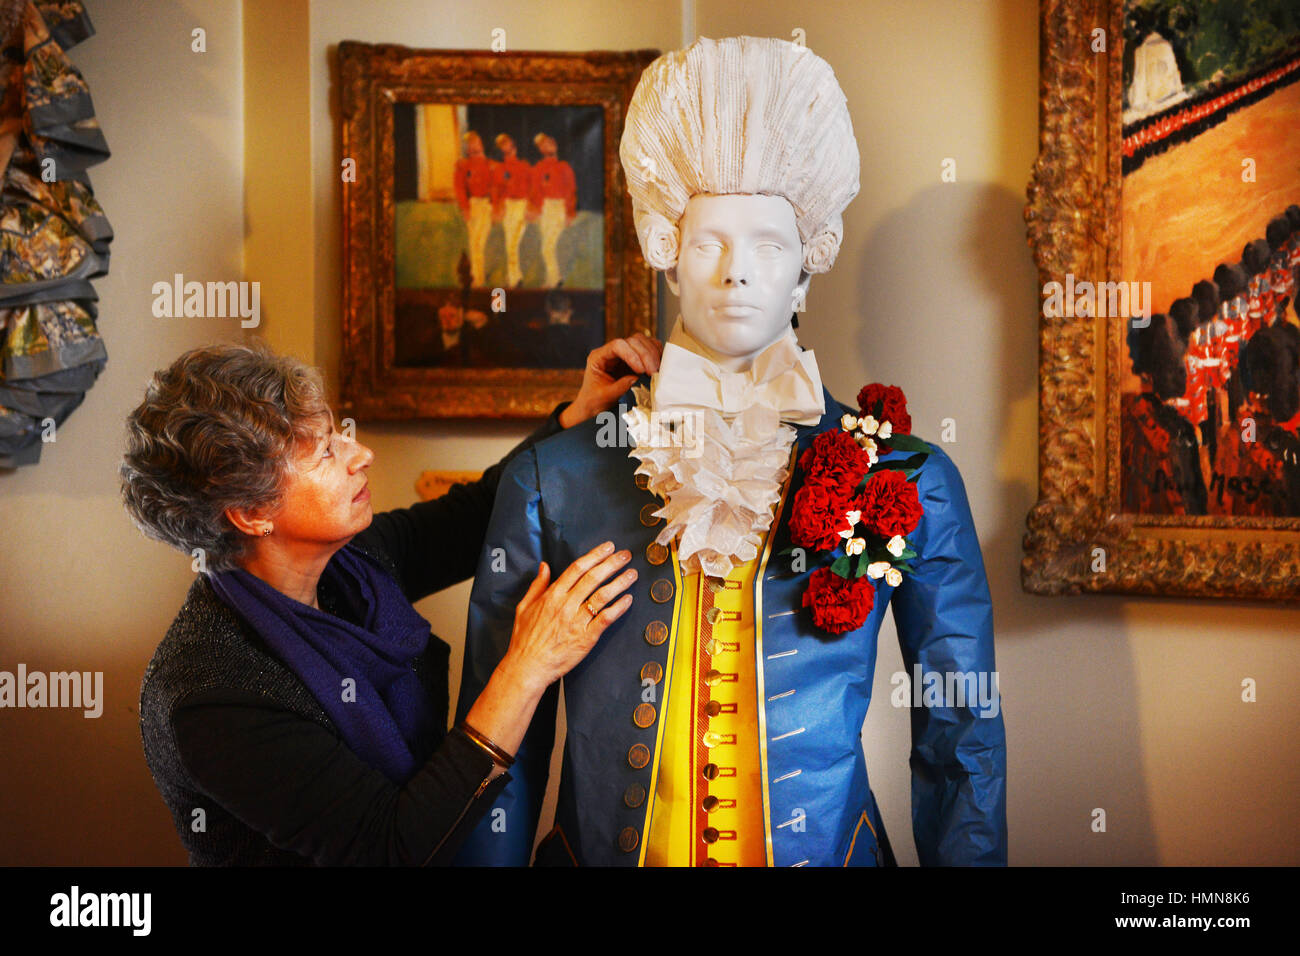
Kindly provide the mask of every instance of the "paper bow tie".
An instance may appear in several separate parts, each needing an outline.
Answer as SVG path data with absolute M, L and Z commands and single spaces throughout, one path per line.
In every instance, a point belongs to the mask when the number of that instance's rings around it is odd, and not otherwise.
M 803 425 L 817 424 L 825 411 L 823 391 L 817 364 L 811 351 L 801 351 L 792 329 L 757 356 L 749 370 L 744 372 L 727 372 L 702 353 L 702 347 L 686 331 L 679 316 L 663 352 L 659 370 L 652 383 L 652 403 L 655 408 L 682 406 L 710 408 L 725 416 L 738 415 L 758 405 L 775 410 L 781 421 Z

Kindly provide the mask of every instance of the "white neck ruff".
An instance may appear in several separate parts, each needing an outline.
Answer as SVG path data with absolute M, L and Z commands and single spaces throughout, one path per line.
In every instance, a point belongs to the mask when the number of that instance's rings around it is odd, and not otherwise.
M 671 382 L 687 378 L 669 373 L 652 377 L 651 389 L 635 388 L 636 406 L 623 415 L 634 446 L 629 456 L 640 460 L 635 474 L 648 476 L 648 489 L 665 501 L 655 514 L 667 520 L 656 540 L 665 546 L 677 540 L 679 561 L 685 573 L 699 572 L 723 578 L 737 565 L 757 558 L 788 472 L 789 455 L 797 432 L 781 418 L 807 423 L 811 411 L 808 391 L 815 388 L 816 406 L 823 406 L 820 379 L 812 352 L 799 352 L 792 331 L 757 356 L 750 374 L 765 380 L 748 382 L 744 391 L 749 406 L 734 413 L 723 395 L 717 403 L 701 401 L 698 386 L 677 393 Z M 685 330 L 679 317 L 668 343 L 691 352 L 690 363 L 698 370 L 701 357 L 716 369 L 699 344 Z M 775 375 L 761 374 L 778 360 L 785 370 Z M 790 394 L 802 396 L 802 407 L 791 407 Z M 737 374 L 718 372 L 734 381 Z

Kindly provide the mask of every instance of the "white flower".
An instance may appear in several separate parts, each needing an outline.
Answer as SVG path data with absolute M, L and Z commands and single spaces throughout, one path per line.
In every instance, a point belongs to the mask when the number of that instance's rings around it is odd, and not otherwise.
M 871 415 L 866 415 L 858 421 L 864 435 L 872 435 L 876 434 L 878 427 L 877 420 Z
M 895 557 L 899 557 L 906 548 L 906 544 L 905 539 L 901 536 L 895 534 L 886 545 L 887 550 Z
M 867 577 L 874 579 L 878 579 L 885 575 L 891 568 L 889 562 L 883 561 L 869 563 L 867 570 Z
M 883 440 L 887 440 L 892 434 L 892 423 L 887 421 L 880 425 L 878 433 L 878 437 Z
M 866 543 L 864 539 L 855 537 L 846 542 L 845 547 L 846 553 L 850 556 L 860 555 L 865 549 Z
M 841 426 L 844 431 L 852 432 L 858 425 L 858 420 L 854 415 L 845 413 L 841 419 Z
M 858 443 L 869 455 L 874 463 L 878 448 L 876 441 L 872 438 L 865 435 L 860 435 L 857 439 Z
M 885 573 L 885 580 L 888 585 L 892 587 L 897 587 L 902 581 L 902 574 L 896 568 L 890 567 Z
M 851 528 L 858 523 L 861 517 L 861 510 L 853 510 L 845 513 L 845 518 L 848 524 Z

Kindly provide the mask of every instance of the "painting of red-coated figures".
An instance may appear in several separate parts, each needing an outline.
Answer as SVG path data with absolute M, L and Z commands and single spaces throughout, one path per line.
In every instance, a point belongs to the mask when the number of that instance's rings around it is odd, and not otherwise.
M 394 107 L 395 323 L 396 364 L 407 366 L 560 368 L 583 368 L 588 352 L 604 342 L 604 228 L 603 114 L 596 106 L 511 106 L 476 104 L 406 103 Z
M 557 52 L 515 51 L 503 29 L 493 31 L 492 50 L 420 50 L 393 44 L 339 43 L 336 62 L 343 231 L 341 412 L 359 419 L 542 418 L 577 389 L 590 351 L 615 337 L 654 332 L 658 287 L 641 254 L 618 154 L 624 114 L 642 70 L 658 55 L 654 50 Z
M 1271 518 L 1300 517 L 1300 321 L 1295 306 L 1300 254 L 1300 5 L 1294 0 L 1126 0 L 1124 7 L 1121 270 L 1140 307 L 1129 312 L 1120 384 L 1121 508 L 1130 514 Z

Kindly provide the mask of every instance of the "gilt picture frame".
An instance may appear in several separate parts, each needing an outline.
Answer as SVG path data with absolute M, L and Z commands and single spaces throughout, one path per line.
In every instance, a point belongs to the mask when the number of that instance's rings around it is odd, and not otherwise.
M 1274 122 L 1300 93 L 1300 37 L 1263 2 L 1244 13 L 1265 25 L 1236 35 L 1269 42 L 1240 56 L 1212 30 L 1218 11 L 1151 0 L 1040 0 L 1040 149 L 1028 189 L 1025 216 L 1042 292 L 1039 320 L 1039 498 L 1026 519 L 1022 588 L 1035 594 L 1117 593 L 1300 602 L 1300 460 L 1295 456 L 1292 384 L 1295 314 L 1295 232 L 1283 243 L 1278 218 L 1300 200 L 1297 123 Z M 1266 301 L 1232 277 L 1253 269 L 1250 244 L 1277 268 L 1276 295 Z M 1130 289 L 1141 309 L 1106 308 L 1102 284 Z M 1223 463 L 1257 470 L 1253 485 Z M 1233 186 L 1231 216 L 1214 208 Z M 1151 480 L 1161 467 L 1176 480 Z
M 625 110 L 642 70 L 659 54 L 654 50 L 560 53 L 529 51 L 429 50 L 346 41 L 336 50 L 340 167 L 343 184 L 343 271 L 341 411 L 362 420 L 543 417 L 578 390 L 588 351 L 612 337 L 654 332 L 656 278 L 641 256 L 618 155 Z

